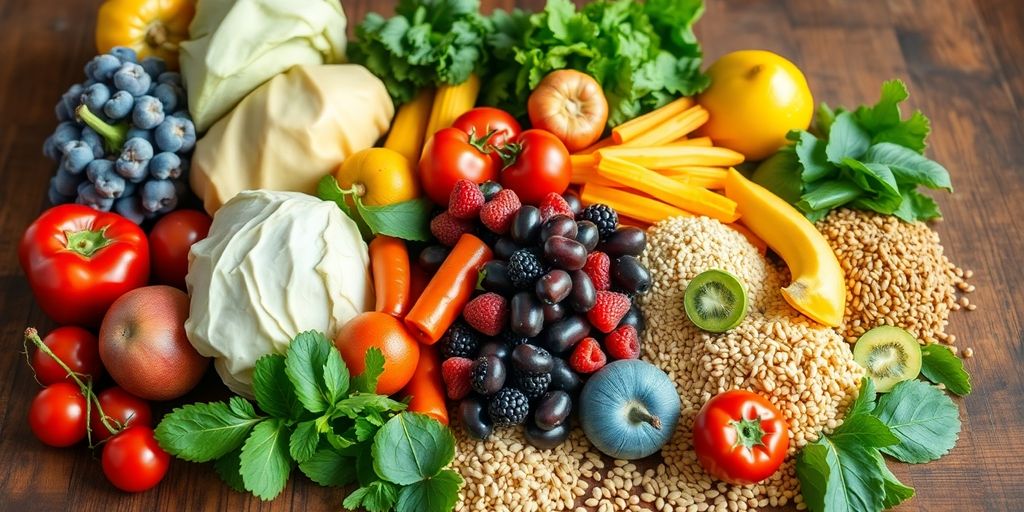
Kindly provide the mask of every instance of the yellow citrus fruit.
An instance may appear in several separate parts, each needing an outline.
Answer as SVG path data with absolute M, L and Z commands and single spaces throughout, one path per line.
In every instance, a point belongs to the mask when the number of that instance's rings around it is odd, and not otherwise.
M 772 52 L 759 50 L 744 50 L 730 53 L 719 58 L 707 71 L 711 81 L 710 87 L 698 96 L 698 101 L 709 113 L 710 119 L 697 133 L 711 138 L 716 145 L 732 149 L 745 155 L 748 160 L 762 160 L 787 143 L 785 137 L 788 131 L 808 129 L 813 113 L 814 105 L 812 96 L 803 73 L 790 61 Z
M 413 164 L 401 154 L 393 150 L 385 148 L 368 148 L 349 156 L 341 165 L 335 175 L 340 186 L 345 190 L 357 185 L 364 205 L 388 205 L 417 198 L 421 194 Z

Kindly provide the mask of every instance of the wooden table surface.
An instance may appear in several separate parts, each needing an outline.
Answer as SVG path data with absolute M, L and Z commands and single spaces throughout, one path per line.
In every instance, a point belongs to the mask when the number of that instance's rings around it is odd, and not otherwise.
M 954 452 L 939 461 L 918 467 L 896 466 L 897 476 L 917 489 L 917 496 L 900 510 L 963 511 L 1021 510 L 1024 494 L 1019 472 L 1024 453 L 1024 309 L 1017 302 L 1024 287 L 1024 185 L 1024 108 L 1024 2 L 1015 0 L 711 0 L 697 30 L 709 61 L 729 51 L 750 48 L 770 49 L 789 58 L 804 70 L 816 99 L 834 105 L 853 105 L 876 100 L 881 81 L 898 76 L 910 85 L 912 106 L 921 109 L 933 120 L 929 154 L 950 169 L 957 193 L 938 198 L 946 219 L 935 225 L 953 262 L 974 272 L 976 312 L 954 312 L 949 329 L 961 348 L 973 347 L 975 356 L 965 362 L 974 379 L 974 394 L 961 401 L 963 432 Z M 0 334 L 8 346 L 0 355 L 0 509 L 21 511 L 78 510 L 339 510 L 343 491 L 317 487 L 296 472 L 284 494 L 269 504 L 225 488 L 209 466 L 175 461 L 164 481 L 153 491 L 135 495 L 121 494 L 105 481 L 97 456 L 85 448 L 53 449 L 33 438 L 26 421 L 28 406 L 38 389 L 21 354 L 21 332 L 29 324 L 45 332 L 53 326 L 35 304 L 15 254 L 23 230 L 46 205 L 46 187 L 54 166 L 41 155 L 41 144 L 54 127 L 53 106 L 62 91 L 82 78 L 82 66 L 94 53 L 94 19 L 99 0 L 0 0 Z M 391 13 L 393 1 L 344 1 L 351 28 L 370 9 Z M 538 8 L 544 1 L 483 1 L 487 12 L 494 6 Z M 217 377 L 208 376 L 201 390 L 185 398 L 190 401 L 218 391 Z

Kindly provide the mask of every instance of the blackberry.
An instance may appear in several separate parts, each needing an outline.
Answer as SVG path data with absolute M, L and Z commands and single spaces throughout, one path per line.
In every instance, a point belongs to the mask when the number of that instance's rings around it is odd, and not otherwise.
M 508 261 L 508 275 L 514 286 L 521 289 L 526 289 L 532 287 L 537 280 L 546 272 L 540 258 L 533 250 L 527 249 L 519 249 L 512 253 Z
M 618 216 L 615 210 L 604 204 L 595 204 L 585 207 L 582 212 L 578 215 L 577 220 L 584 220 L 592 222 L 598 227 L 600 238 L 605 239 L 614 233 L 618 224 Z
M 506 387 L 497 392 L 492 398 L 488 407 L 488 412 L 495 426 L 502 427 L 514 425 L 518 425 L 524 423 L 529 412 L 529 405 L 527 397 L 523 392 L 516 388 Z
M 471 369 L 470 382 L 473 390 L 483 395 L 491 395 L 497 392 L 503 388 L 506 380 L 506 372 L 504 363 L 496 356 L 481 356 L 475 361 Z
M 552 380 L 551 373 L 532 374 L 519 370 L 513 370 L 514 379 L 513 377 L 514 386 L 520 390 L 530 401 L 541 397 L 547 390 Z
M 504 343 L 508 345 L 510 349 L 514 350 L 517 346 L 529 343 L 534 344 L 534 338 L 520 336 L 517 334 L 509 330 L 504 330 L 499 334 L 499 339 Z
M 479 340 L 475 331 L 462 321 L 457 321 L 446 331 L 441 340 L 443 353 L 445 358 L 458 357 L 462 357 L 473 359 L 476 357 L 479 347 Z

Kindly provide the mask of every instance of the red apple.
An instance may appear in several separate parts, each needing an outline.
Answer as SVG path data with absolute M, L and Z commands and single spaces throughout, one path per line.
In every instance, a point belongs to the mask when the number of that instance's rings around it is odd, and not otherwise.
M 210 360 L 198 353 L 187 339 L 184 324 L 189 312 L 188 295 L 176 288 L 160 285 L 138 288 L 124 294 L 114 302 L 104 317 L 99 334 L 99 355 L 108 373 L 126 391 L 141 398 L 158 401 L 168 400 L 180 397 L 195 387 L 205 372 Z

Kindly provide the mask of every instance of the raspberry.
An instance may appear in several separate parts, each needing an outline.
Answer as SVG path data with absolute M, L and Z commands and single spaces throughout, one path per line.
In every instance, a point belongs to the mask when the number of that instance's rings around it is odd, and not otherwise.
M 542 200 L 539 207 L 542 222 L 555 215 L 561 214 L 573 218 L 575 214 L 566 200 L 559 194 L 551 192 Z
M 509 304 L 505 298 L 493 292 L 488 292 L 476 297 L 467 303 L 463 311 L 463 317 L 474 329 L 489 336 L 496 336 L 500 333 L 507 322 L 509 313 Z
M 617 292 L 605 291 L 597 291 L 595 303 L 592 309 L 588 311 L 587 315 L 588 319 L 592 326 L 604 333 L 609 333 L 618 326 L 619 323 L 628 311 L 631 305 L 629 298 L 625 295 Z
M 585 265 L 582 270 L 590 277 L 596 291 L 601 291 L 608 290 L 611 284 L 610 267 L 611 263 L 610 258 L 607 254 L 599 251 L 595 251 L 588 254 Z
M 477 184 L 469 180 L 463 179 L 457 181 L 451 193 L 449 201 L 448 210 L 449 214 L 458 219 L 469 220 L 475 220 L 479 214 L 481 208 L 485 202 L 484 195 Z
M 593 204 L 584 208 L 576 220 L 589 220 L 598 226 L 601 240 L 604 240 L 613 234 L 618 224 L 618 216 L 614 209 L 604 204 Z
M 571 355 L 569 362 L 570 367 L 578 373 L 585 374 L 589 374 L 595 372 L 600 369 L 606 364 L 607 360 L 605 355 L 601 350 L 599 343 L 593 337 L 587 337 L 580 341 L 574 349 Z
M 606 352 L 614 359 L 639 359 L 640 349 L 637 330 L 631 325 L 624 325 L 617 328 L 607 335 L 604 341 Z
M 470 394 L 471 389 L 470 377 L 473 364 L 473 360 L 463 357 L 452 357 L 445 360 L 442 364 L 442 377 L 446 387 L 448 399 L 459 400 Z
M 444 245 L 450 247 L 454 246 L 463 234 L 472 232 L 473 228 L 472 222 L 455 218 L 450 213 L 446 211 L 433 218 L 430 224 L 430 231 L 439 242 Z
M 509 231 L 513 218 L 521 206 L 521 202 L 515 192 L 509 189 L 503 189 L 494 196 L 491 201 L 484 204 L 480 211 L 480 220 L 487 228 L 496 233 L 503 234 Z

